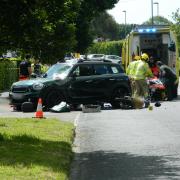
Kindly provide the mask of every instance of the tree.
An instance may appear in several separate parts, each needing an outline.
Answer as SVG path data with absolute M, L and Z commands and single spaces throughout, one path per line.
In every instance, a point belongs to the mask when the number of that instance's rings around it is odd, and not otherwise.
M 92 22 L 92 27 L 93 33 L 95 37 L 96 38 L 100 37 L 104 39 L 115 40 L 119 40 L 119 24 L 117 24 L 113 17 L 106 12 L 102 12 L 99 16 L 95 17 L 93 21 Z
M 172 22 L 162 16 L 157 16 L 153 17 L 153 24 L 156 25 L 171 25 L 172 23 Z M 152 25 L 152 18 L 150 18 L 150 19 L 144 22 L 143 24 L 148 25 Z
M 96 17 L 101 13 L 108 9 L 110 9 L 114 7 L 114 3 L 115 4 L 120 0 L 82 0 L 80 9 L 76 23 L 77 30 L 76 35 L 78 43 L 77 42 L 76 51 L 79 52 L 85 52 L 88 46 L 92 43 L 93 37 L 91 27 L 90 29 L 92 20 Z
M 45 61 L 50 61 L 54 59 L 61 58 L 63 57 L 66 51 L 71 51 L 76 43 L 75 30 L 76 32 L 75 22 L 78 12 L 80 4 L 78 0 L 53 0 L 49 1 L 45 0 L 33 0 L 29 1 L 25 0 L 1 0 L 0 5 L 0 22 L 1 26 L 0 31 L 0 53 L 4 52 L 7 50 L 18 50 L 32 54 L 34 56 L 44 60 Z
M 171 15 L 173 15 L 173 19 L 175 22 L 172 26 L 173 29 L 175 30 L 178 37 L 179 43 L 180 41 L 180 9 L 176 9 L 178 10 Z
M 134 27 L 134 24 L 125 24 L 127 25 L 123 24 L 119 24 L 119 37 L 120 39 L 124 39 L 127 35 L 128 34 L 129 34 Z
M 119 0 L 48 0 L 50 1 L 44 0 L 1 0 L 0 3 L 0 49 L 0 54 L 9 50 L 14 50 L 19 51 L 24 53 L 28 53 L 32 54 L 35 58 L 39 58 L 45 62 L 59 59 L 63 58 L 63 57 L 66 52 L 70 52 L 74 50 L 81 52 L 85 51 L 86 49 L 92 41 L 92 38 L 90 26 L 91 22 L 95 16 L 99 13 L 103 12 L 104 10 L 112 8 Z
M 179 52 L 180 54 L 180 9 L 177 9 L 176 12 L 175 11 L 172 15 L 173 19 L 175 22 L 172 26 L 172 29 L 176 32 L 177 36 L 178 44 Z

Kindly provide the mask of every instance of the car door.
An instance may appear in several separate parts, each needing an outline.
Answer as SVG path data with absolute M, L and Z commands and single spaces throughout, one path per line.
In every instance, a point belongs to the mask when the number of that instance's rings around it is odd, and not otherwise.
M 106 100 L 109 93 L 109 88 L 110 90 L 109 84 L 109 80 L 111 77 L 111 73 L 110 73 L 108 64 L 102 63 L 98 64 L 94 64 L 93 66 L 94 70 L 93 86 L 94 84 L 94 94 L 97 99 L 101 101 L 101 100 L 104 101 Z
M 80 102 L 89 101 L 94 98 L 93 81 L 94 83 L 93 74 L 93 68 L 91 64 L 77 64 L 74 70 L 72 71 L 70 76 L 72 76 L 67 88 L 69 99 L 70 97 L 71 101 L 75 101 Z
M 113 93 L 114 90 L 118 87 L 118 88 L 121 87 L 127 89 L 128 91 L 130 87 L 129 80 L 128 76 L 124 73 L 124 71 L 120 65 L 118 64 L 113 64 L 113 63 L 109 65 L 109 70 L 111 74 L 110 79 L 109 77 L 108 85 L 110 88 L 111 93 Z

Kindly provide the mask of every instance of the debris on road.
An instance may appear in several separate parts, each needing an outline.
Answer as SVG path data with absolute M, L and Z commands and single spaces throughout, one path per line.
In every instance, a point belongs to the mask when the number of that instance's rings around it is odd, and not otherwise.
M 101 106 L 99 105 L 95 105 L 92 104 L 88 105 L 83 105 L 82 108 L 82 112 L 85 113 L 99 112 L 101 111 Z

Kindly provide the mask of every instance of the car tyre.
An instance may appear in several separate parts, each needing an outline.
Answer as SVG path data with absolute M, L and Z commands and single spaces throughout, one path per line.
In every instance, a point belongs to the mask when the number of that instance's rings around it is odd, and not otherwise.
M 21 105 L 14 105 L 13 108 L 14 111 L 21 111 Z
M 23 112 L 33 112 L 34 110 L 34 106 L 32 102 L 24 102 L 21 106 L 22 113 Z
M 46 94 L 42 97 L 43 101 L 44 109 L 47 110 L 48 110 L 54 106 L 60 104 L 63 100 L 64 99 L 62 93 L 59 91 L 55 89 L 49 89 Z

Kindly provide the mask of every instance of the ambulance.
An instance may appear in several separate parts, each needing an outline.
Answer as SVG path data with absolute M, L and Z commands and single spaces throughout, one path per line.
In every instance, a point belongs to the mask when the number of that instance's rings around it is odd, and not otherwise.
M 125 69 L 126 69 L 128 65 L 132 60 L 134 56 L 139 55 L 139 56 L 143 53 L 147 53 L 150 57 L 152 56 L 155 60 L 159 61 L 163 61 L 162 62 L 170 67 L 176 72 L 177 78 L 179 78 L 179 64 L 178 45 L 176 35 L 171 29 L 170 26 L 164 25 L 138 25 L 129 33 L 123 43 L 122 50 L 122 64 Z

